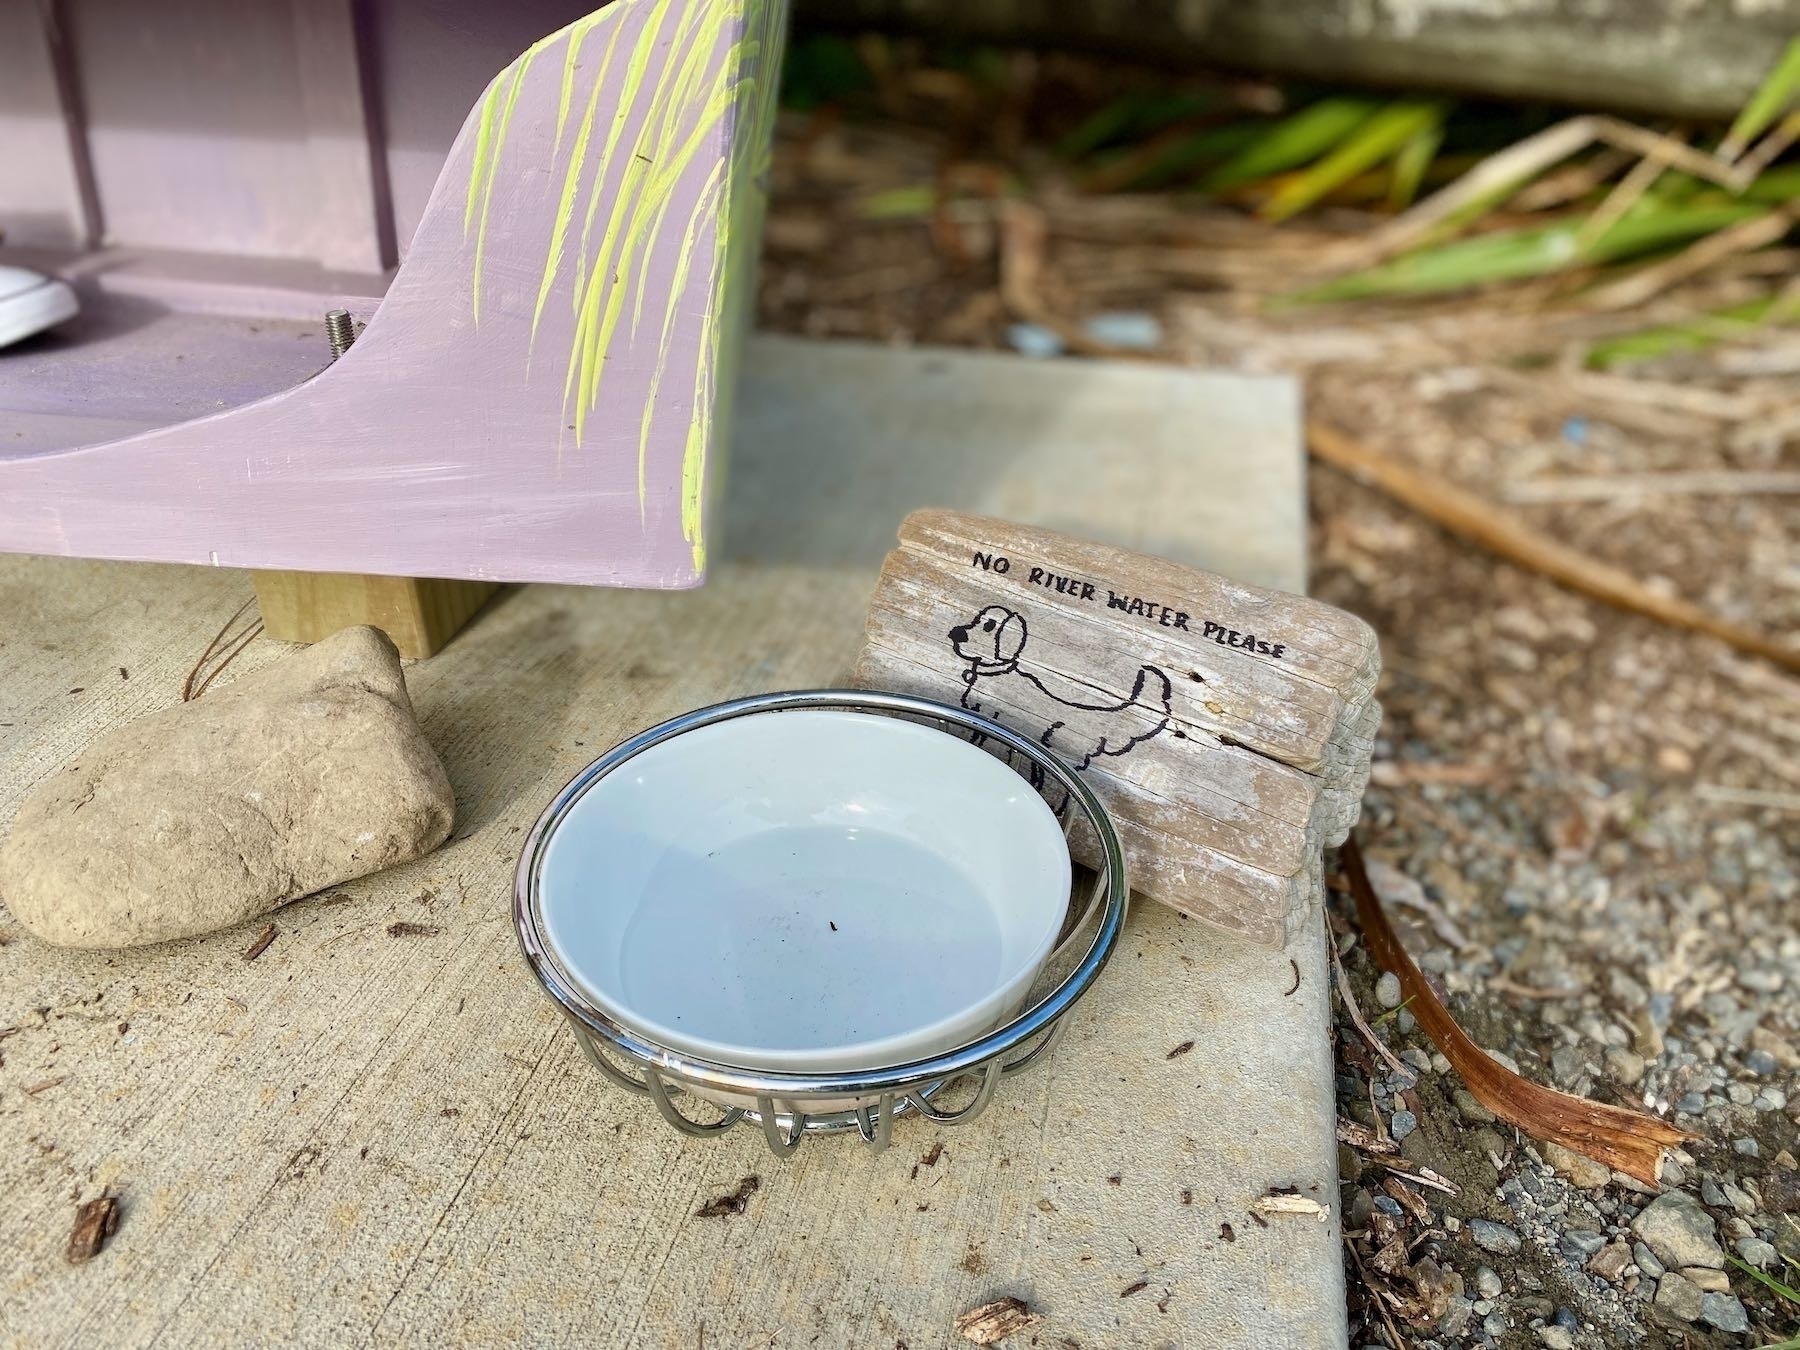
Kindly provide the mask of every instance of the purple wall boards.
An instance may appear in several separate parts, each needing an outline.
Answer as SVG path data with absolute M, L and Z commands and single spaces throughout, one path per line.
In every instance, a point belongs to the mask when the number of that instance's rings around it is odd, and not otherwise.
M 91 312 L 58 332 L 0 352 L 0 550 L 315 571 L 677 587 L 702 579 L 732 381 L 750 297 L 785 20 L 785 0 L 618 0 L 530 45 L 485 86 L 444 158 L 429 145 L 442 98 L 419 63 L 473 60 L 445 12 L 466 10 L 476 51 L 503 39 L 488 6 L 356 4 L 349 0 L 178 0 L 155 6 L 71 0 L 54 7 L 8 6 L 0 28 L 0 128 L 22 152 L 0 168 L 0 226 L 21 250 L 0 258 L 54 268 L 75 279 Z M 360 340 L 331 365 L 318 321 L 334 295 L 380 295 Z M 552 3 L 507 8 L 512 25 L 555 13 Z M 443 167 L 421 205 L 421 167 L 436 157 Z

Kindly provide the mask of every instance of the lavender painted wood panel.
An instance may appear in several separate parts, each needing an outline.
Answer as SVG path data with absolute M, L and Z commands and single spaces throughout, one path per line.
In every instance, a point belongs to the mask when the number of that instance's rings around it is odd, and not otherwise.
M 79 186 L 67 125 L 57 89 L 52 52 L 36 5 L 15 3 L 0 4 L 0 222 L 10 243 L 18 245 L 69 246 L 83 241 L 85 231 Z
M 776 0 L 622 0 L 533 46 L 493 81 L 454 144 L 407 260 L 357 346 L 318 377 L 245 407 L 105 445 L 0 460 L 0 548 L 17 551 L 316 570 L 665 587 L 691 585 L 703 576 L 712 474 L 754 253 L 785 10 Z

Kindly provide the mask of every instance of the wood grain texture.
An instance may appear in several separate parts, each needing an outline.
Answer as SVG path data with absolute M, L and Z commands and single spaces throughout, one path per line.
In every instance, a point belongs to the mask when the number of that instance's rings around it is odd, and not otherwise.
M 530 587 L 506 593 L 443 654 L 408 671 L 413 700 L 458 792 L 458 834 L 435 855 L 277 912 L 277 935 L 253 962 L 242 957 L 267 922 L 156 950 L 108 955 L 45 951 L 0 916 L 0 1027 L 22 1028 L 0 1043 L 0 1338 L 26 1345 L 320 1345 L 704 1347 L 960 1347 L 955 1316 L 1009 1294 L 1042 1312 L 1044 1346 L 1345 1346 L 1323 924 L 1316 896 L 1290 948 L 1276 953 L 1146 903 L 1133 908 L 1120 953 L 1043 1067 L 1005 1082 L 986 1117 L 961 1131 L 902 1121 L 885 1156 L 827 1140 L 778 1165 L 754 1134 L 688 1141 L 595 1075 L 520 961 L 506 909 L 522 834 L 568 777 L 619 738 L 688 707 L 762 689 L 838 683 L 849 673 L 880 558 L 832 551 L 892 535 L 905 508 L 935 499 L 1012 511 L 1019 483 L 1045 492 L 1046 513 L 1103 538 L 1165 538 L 1184 555 L 1271 581 L 1301 576 L 1300 454 L 1289 385 L 1180 371 L 1051 371 L 1021 360 L 766 339 L 753 345 L 733 468 L 734 501 L 816 522 L 810 537 L 755 512 L 730 519 L 736 549 L 702 591 L 666 593 Z M 250 593 L 243 572 L 0 557 L 0 824 L 28 789 L 118 720 L 168 705 L 206 641 Z M 1091 406 L 1142 408 L 1141 421 L 1105 419 L 1133 473 L 1185 483 L 1260 481 L 1262 491 L 1081 492 L 1082 465 L 1036 461 L 1046 439 L 1012 409 L 1040 402 L 1046 384 Z M 834 516 L 812 471 L 814 453 L 857 475 L 906 458 L 908 492 Z M 120 1199 L 120 1225 L 105 1250 L 79 1270 L 62 1259 L 77 1205 L 108 1188 Z M 1291 1184 L 1331 1206 L 1333 1222 L 1247 1217 L 1258 1195 Z M 1216 443 L 1196 450 L 1165 410 L 1197 390 L 1218 410 Z M 1181 539 L 1159 523 L 1215 506 L 1235 525 Z M 741 1215 L 696 1215 L 753 1174 L 761 1180 Z M 958 481 L 978 450 L 1017 474 Z M 259 639 L 222 678 L 277 658 L 279 645 Z M 396 922 L 438 930 L 394 938 Z
M 433 656 L 465 625 L 498 589 L 496 583 L 325 573 L 261 571 L 252 574 L 257 602 L 269 636 L 282 641 L 313 643 L 349 626 L 367 624 L 385 630 L 405 658 L 418 659 Z
M 1303 597 L 1250 586 L 1160 559 L 1008 522 L 928 509 L 906 517 L 871 602 L 856 682 L 954 701 L 1027 732 L 1086 774 L 1114 813 L 1139 889 L 1181 911 L 1276 947 L 1290 939 L 1308 898 L 1308 867 L 1323 847 L 1341 841 L 1357 814 L 1379 710 L 1370 697 L 1380 666 L 1373 630 L 1351 615 Z

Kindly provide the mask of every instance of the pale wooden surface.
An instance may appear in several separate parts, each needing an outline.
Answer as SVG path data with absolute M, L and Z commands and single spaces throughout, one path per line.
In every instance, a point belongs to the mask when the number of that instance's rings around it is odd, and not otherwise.
M 1376 636 L 1366 623 L 1320 602 L 1080 538 L 977 515 L 928 508 L 906 518 L 880 572 L 854 681 L 961 704 L 1014 726 L 1080 767 L 1113 813 L 1139 890 L 1188 914 L 1271 946 L 1283 946 L 1313 901 L 1311 866 L 1323 847 L 1340 844 L 1367 774 L 1374 723 L 1364 717 L 1380 667 Z M 1083 862 L 1099 861 L 1091 834 L 1086 841 Z M 983 616 L 998 629 L 990 638 L 975 623 Z
M 333 573 L 258 571 L 251 574 L 259 608 L 269 636 L 284 641 L 315 642 L 348 626 L 368 624 L 385 630 L 404 657 L 419 659 L 435 655 L 499 588 L 497 583 Z
M 697 593 L 621 593 L 536 586 L 505 594 L 443 654 L 410 670 L 414 699 L 458 791 L 454 841 L 428 859 L 277 912 L 278 938 L 251 964 L 241 957 L 261 925 L 159 949 L 102 955 L 47 950 L 0 919 L 0 1055 L 0 1337 L 13 1346 L 307 1344 L 948 1347 L 955 1313 L 1010 1292 L 1044 1311 L 1041 1345 L 1226 1347 L 1344 1344 L 1322 929 L 1316 907 L 1287 953 L 1261 950 L 1146 903 L 1134 910 L 1121 952 L 1045 1067 L 1005 1084 L 986 1117 L 957 1132 L 905 1121 L 885 1156 L 815 1140 L 782 1165 L 753 1133 L 690 1142 L 594 1075 L 521 964 L 506 911 L 521 833 L 566 777 L 621 735 L 682 709 L 739 693 L 842 679 L 855 655 L 875 566 L 833 555 L 865 538 L 877 558 L 905 510 L 931 499 L 997 512 L 1057 485 L 1033 469 L 1029 440 L 1094 434 L 1081 409 L 1126 405 L 1106 368 L 1024 364 L 767 341 L 752 346 L 733 487 L 746 504 L 804 498 L 814 455 L 879 462 L 903 453 L 921 483 L 928 455 L 947 465 L 943 495 L 899 494 L 772 550 L 757 519 L 741 521 L 746 550 Z M 250 590 L 242 572 L 0 558 L 0 821 L 29 786 L 115 720 L 168 704 L 204 643 Z M 1270 488 L 1231 515 L 1279 565 L 1242 568 L 1247 580 L 1293 585 L 1303 563 L 1299 444 L 1287 385 L 1169 373 L 1157 409 L 1188 400 L 1215 413 L 1203 438 L 1161 412 L 1121 425 L 1113 456 L 1174 485 L 1163 497 L 1068 489 L 1057 522 L 1129 544 L 1157 534 L 1190 562 L 1230 568 L 1233 538 L 1181 528 L 1245 480 Z M 122 1198 L 122 1222 L 107 1251 L 79 1269 L 61 1260 L 76 1204 L 108 1186 Z M 1262 1229 L 1245 1207 L 1271 1185 L 1298 1185 L 1334 1207 L 1332 1223 L 1277 1215 Z M 763 1182 L 741 1217 L 701 1219 L 693 1211 L 753 1173 Z M 979 491 L 956 479 L 983 452 L 992 470 Z M 279 645 L 259 640 L 240 659 L 245 669 L 279 656 Z M 400 919 L 436 927 L 430 936 L 390 937 Z

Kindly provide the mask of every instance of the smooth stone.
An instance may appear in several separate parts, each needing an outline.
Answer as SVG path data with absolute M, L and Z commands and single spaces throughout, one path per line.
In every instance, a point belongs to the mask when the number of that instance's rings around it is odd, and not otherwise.
M 1759 1238 L 1747 1237 L 1738 1241 L 1737 1248 L 1740 1258 L 1746 1263 L 1759 1269 L 1768 1269 L 1774 1266 L 1777 1260 L 1777 1252 L 1772 1244 Z
M 1686 1279 L 1704 1292 L 1728 1293 L 1730 1286 L 1729 1278 L 1725 1271 L 1696 1266 L 1683 1268 L 1679 1273 Z
M 1577 1187 L 1583 1189 L 1598 1189 L 1607 1185 L 1611 1179 L 1611 1170 L 1591 1158 L 1551 1142 L 1543 1147 L 1543 1159 L 1558 1173 L 1566 1177 Z
M 1499 1297 L 1503 1288 L 1501 1277 L 1490 1267 L 1484 1265 L 1477 1268 L 1475 1278 L 1477 1291 L 1482 1298 L 1491 1300 Z
M 1720 1269 L 1724 1267 L 1724 1253 L 1716 1241 L 1714 1221 L 1695 1199 L 1681 1192 L 1666 1192 L 1643 1209 L 1631 1222 L 1631 1231 L 1653 1251 L 1664 1267 L 1676 1269 L 1693 1266 Z
M 1508 1226 L 1484 1219 L 1474 1219 L 1468 1224 L 1474 1241 L 1481 1249 L 1495 1254 L 1508 1255 L 1516 1254 L 1521 1250 L 1522 1240 L 1519 1234 Z
M 1727 1293 L 1707 1292 L 1702 1295 L 1700 1319 L 1722 1331 L 1734 1334 L 1743 1334 L 1750 1329 L 1746 1311 L 1738 1298 Z
M 1586 1268 L 1590 1274 L 1613 1283 L 1620 1281 L 1626 1268 L 1633 1262 L 1631 1248 L 1621 1241 L 1615 1241 L 1602 1248 L 1589 1261 Z
M 1378 979 L 1375 989 L 1377 1001 L 1383 1009 L 1392 1009 L 1399 1006 L 1403 997 L 1403 991 L 1398 977 L 1392 972 L 1384 972 Z
M 1658 1282 L 1653 1304 L 1658 1311 L 1668 1317 L 1681 1322 L 1691 1323 L 1699 1319 L 1702 1313 L 1704 1296 L 1701 1290 L 1678 1274 L 1671 1273 L 1663 1275 Z
M 1633 1258 L 1643 1274 L 1650 1279 L 1660 1279 L 1664 1272 L 1663 1265 L 1643 1242 L 1639 1241 L 1632 1246 Z
M 1537 1330 L 1538 1341 L 1548 1350 L 1572 1350 L 1574 1338 L 1570 1330 L 1562 1326 L 1553 1324 L 1542 1327 Z
M 394 644 L 378 629 L 356 626 L 193 701 L 157 712 L 105 733 L 28 795 L 0 852 L 0 896 L 26 930 L 56 945 L 89 948 L 135 947 L 229 928 L 313 892 L 416 858 L 441 844 L 452 828 L 456 800 L 444 768 L 416 721 Z
M 1403 1140 L 1418 1128 L 1418 1121 L 1415 1113 L 1408 1110 L 1402 1110 L 1394 1113 L 1389 1123 L 1389 1131 L 1396 1140 Z

